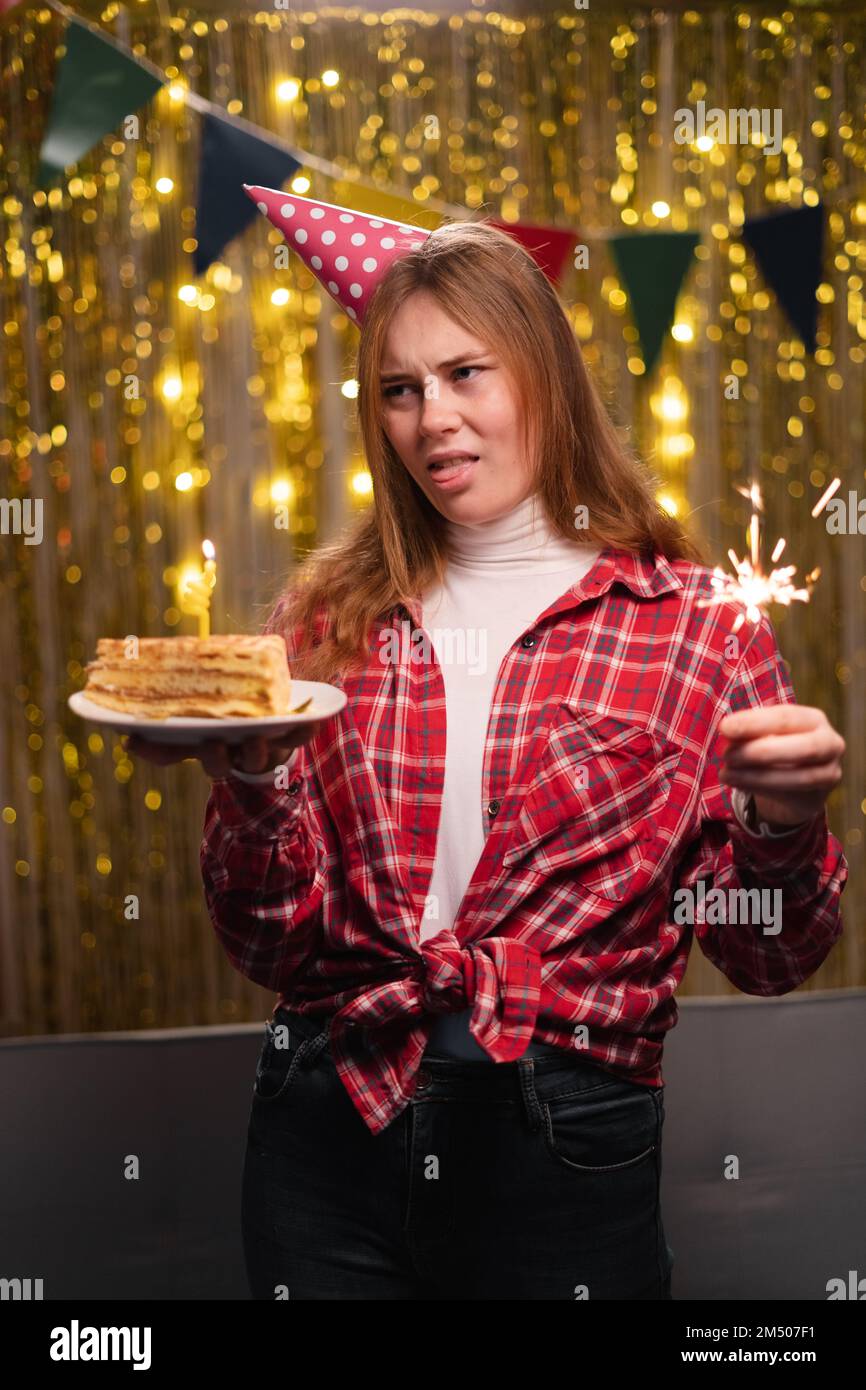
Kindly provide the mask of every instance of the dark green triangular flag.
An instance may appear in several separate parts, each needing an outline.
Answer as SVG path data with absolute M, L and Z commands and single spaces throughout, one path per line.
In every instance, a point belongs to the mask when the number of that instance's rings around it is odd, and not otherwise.
M 66 53 L 59 62 L 49 118 L 40 153 L 39 183 L 53 182 L 66 167 L 77 162 L 108 132 L 114 130 L 125 116 L 147 103 L 164 82 L 113 43 L 72 18 L 65 33 Z
M 647 376 L 651 373 L 657 361 L 666 334 L 673 322 L 677 299 L 699 238 L 695 232 L 664 232 L 630 233 L 612 238 L 609 243 L 628 295 L 635 324 L 638 330 Z

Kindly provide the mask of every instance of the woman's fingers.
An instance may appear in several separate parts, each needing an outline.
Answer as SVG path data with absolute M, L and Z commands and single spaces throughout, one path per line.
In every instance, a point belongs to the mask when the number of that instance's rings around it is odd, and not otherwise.
M 124 743 L 128 752 L 160 766 L 171 765 L 187 759 L 199 759 L 206 773 L 212 778 L 223 778 L 229 775 L 233 768 L 247 772 L 256 773 L 274 768 L 286 760 L 295 749 L 309 742 L 318 728 L 318 721 L 284 733 L 272 740 L 258 735 L 245 739 L 239 744 L 228 745 L 225 741 L 214 739 L 195 744 L 165 744 L 153 742 L 133 734 L 126 736 Z
M 295 749 L 308 743 L 318 727 L 317 723 L 310 725 L 306 725 L 294 731 L 288 731 L 272 739 L 256 736 L 243 741 L 240 753 L 236 756 L 235 766 L 246 772 L 256 773 L 274 769 L 286 760 Z
M 198 756 L 198 745 L 165 744 L 152 742 L 130 734 L 126 739 L 124 745 L 127 751 L 159 765 L 167 765 Z
M 273 754 L 272 744 L 263 737 L 257 736 L 243 740 L 240 751 L 235 760 L 235 766 L 246 772 L 259 773 L 267 769 Z
M 124 743 L 128 752 L 160 766 L 172 765 L 188 759 L 199 759 L 210 777 L 225 777 L 231 768 L 228 750 L 224 742 L 215 740 L 194 744 L 167 744 L 152 742 L 134 735 L 129 735 Z
M 208 740 L 200 744 L 196 754 L 200 759 L 204 769 L 211 778 L 220 779 L 229 775 L 232 768 L 232 762 L 231 753 L 228 746 L 224 741 Z

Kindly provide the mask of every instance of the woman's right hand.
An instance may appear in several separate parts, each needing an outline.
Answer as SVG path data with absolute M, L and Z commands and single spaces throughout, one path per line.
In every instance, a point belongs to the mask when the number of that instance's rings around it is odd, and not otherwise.
M 300 726 L 295 730 L 287 730 L 271 740 L 261 736 L 252 736 L 237 744 L 229 744 L 224 740 L 213 739 L 194 744 L 170 744 L 153 742 L 133 734 L 126 737 L 125 746 L 127 751 L 157 765 L 164 766 L 190 759 L 199 759 L 206 773 L 213 779 L 220 779 L 228 776 L 233 769 L 256 773 L 273 770 L 285 762 L 293 750 L 309 743 L 318 729 L 320 721 Z

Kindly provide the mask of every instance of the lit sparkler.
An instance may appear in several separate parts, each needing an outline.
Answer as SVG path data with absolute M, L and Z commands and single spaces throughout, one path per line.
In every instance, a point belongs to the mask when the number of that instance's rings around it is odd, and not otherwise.
M 803 579 L 804 588 L 796 588 L 792 578 L 797 568 L 794 564 L 777 568 L 775 566 L 786 545 L 784 537 L 777 541 L 770 558 L 773 568 L 765 575 L 761 557 L 763 501 L 759 485 L 753 482 L 748 488 L 736 487 L 737 492 L 751 500 L 752 510 L 748 531 L 749 558 L 740 559 L 732 549 L 727 552 L 736 573 L 728 574 L 719 567 L 714 569 L 711 581 L 714 593 L 711 597 L 697 601 L 697 606 L 706 606 L 716 603 L 731 603 L 742 608 L 731 631 L 736 632 L 746 620 L 756 624 L 771 602 L 789 605 L 794 600 L 808 602 L 813 587 L 821 572 L 819 567 L 812 570 Z M 834 481 L 813 509 L 812 515 L 817 515 L 840 481 Z

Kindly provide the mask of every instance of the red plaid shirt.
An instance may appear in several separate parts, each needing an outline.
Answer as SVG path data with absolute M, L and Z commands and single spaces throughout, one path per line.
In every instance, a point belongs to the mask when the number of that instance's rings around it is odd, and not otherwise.
M 662 1085 L 663 1038 L 678 1018 L 674 994 L 685 972 L 693 932 L 706 956 L 743 992 L 781 996 L 817 970 L 841 932 L 840 896 L 849 871 L 840 844 L 828 831 L 826 812 L 776 839 L 759 838 L 741 827 L 719 773 L 717 726 L 726 713 L 751 706 L 796 700 L 767 619 L 730 637 L 735 610 L 725 603 L 699 607 L 694 600 L 711 594 L 710 569 L 684 561 L 645 558 L 608 546 L 585 577 L 549 606 L 505 655 L 495 687 L 484 754 L 482 804 L 488 827 L 485 846 L 452 926 L 421 945 L 418 937 L 433 867 L 445 764 L 446 730 L 443 677 L 437 660 L 413 661 L 410 641 L 399 642 L 397 660 L 381 661 L 386 632 L 420 628 L 420 611 L 400 607 L 372 629 L 367 666 L 339 681 L 349 702 L 300 754 L 286 789 L 225 778 L 212 783 L 200 860 L 208 909 L 233 966 L 302 1014 L 331 1017 L 331 1051 L 345 1087 L 372 1133 L 379 1133 L 408 1104 L 436 1013 L 471 1009 L 471 1033 L 494 1061 L 517 1060 L 532 1039 L 564 1048 L 580 1045 L 589 1061 L 646 1086 Z M 672 894 L 703 879 L 706 889 L 781 889 L 781 929 L 773 935 L 736 912 L 719 921 L 696 906 L 693 925 L 678 921 Z M 290 665 L 300 633 L 286 639 Z

